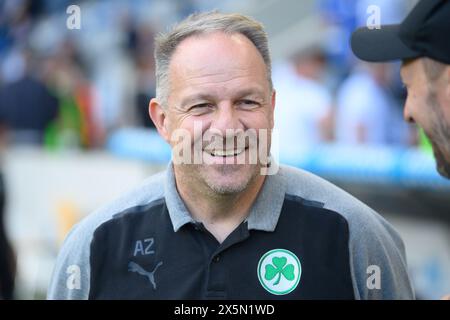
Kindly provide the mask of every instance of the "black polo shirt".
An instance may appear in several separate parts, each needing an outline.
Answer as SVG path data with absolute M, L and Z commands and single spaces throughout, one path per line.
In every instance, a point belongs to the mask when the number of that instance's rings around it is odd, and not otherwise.
M 266 177 L 263 187 L 251 209 L 247 218 L 221 244 L 199 223 L 192 219 L 176 189 L 172 165 L 165 173 L 154 176 L 130 194 L 91 215 L 77 226 L 67 238 L 59 256 L 49 291 L 49 298 L 100 299 L 335 299 L 414 298 L 407 273 L 403 245 L 399 236 L 385 220 L 366 206 L 334 185 L 304 171 L 282 166 L 276 175 Z M 373 266 L 378 267 L 380 278 L 370 279 Z

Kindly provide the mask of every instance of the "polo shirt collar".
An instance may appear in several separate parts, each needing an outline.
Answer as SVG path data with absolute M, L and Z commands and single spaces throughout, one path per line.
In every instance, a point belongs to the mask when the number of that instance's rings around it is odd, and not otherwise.
M 280 167 L 277 174 L 266 176 L 263 186 L 251 208 L 250 213 L 246 220 L 248 229 L 260 230 L 264 231 L 273 232 L 275 229 L 280 215 L 285 196 L 286 184 L 281 173 L 283 167 Z M 188 223 L 196 223 L 187 209 L 176 188 L 175 178 L 172 161 L 170 162 L 166 171 L 165 184 L 164 182 L 165 199 L 174 231 L 176 232 L 184 225 Z

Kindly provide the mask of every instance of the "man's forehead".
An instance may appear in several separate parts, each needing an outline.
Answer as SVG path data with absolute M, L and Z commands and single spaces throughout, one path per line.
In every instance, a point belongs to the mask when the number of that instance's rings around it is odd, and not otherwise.
M 202 90 L 192 90 L 185 96 L 183 100 L 187 103 L 193 101 L 204 99 L 205 100 L 214 100 L 219 99 L 223 97 L 230 97 L 228 98 L 237 97 L 246 97 L 263 98 L 266 92 L 260 86 L 254 85 L 250 85 L 246 86 L 242 86 L 233 88 L 224 88 L 224 90 L 210 90 L 206 91 Z
M 197 45 L 203 44 L 204 45 L 210 45 L 214 42 L 218 43 L 222 43 L 224 46 L 229 45 L 229 41 L 238 44 L 238 45 L 249 44 L 253 45 L 251 41 L 244 35 L 240 33 L 226 33 L 223 31 L 210 31 L 212 32 L 199 33 L 191 35 L 183 39 L 177 46 L 174 54 L 178 51 Z
M 410 74 L 415 70 L 417 70 L 417 65 L 420 64 L 420 58 L 416 58 L 414 59 L 407 59 L 403 60 L 401 65 L 400 72 L 402 79 L 407 78 L 413 76 L 413 74 Z
M 226 34 L 222 32 L 214 32 L 205 34 L 191 36 L 185 39 L 179 44 L 172 57 L 170 65 L 171 70 L 176 69 L 176 71 L 201 71 L 209 68 L 212 70 L 217 69 L 219 72 L 221 68 L 229 70 L 230 67 L 241 68 L 249 67 L 258 63 L 262 66 L 265 64 L 261 57 L 257 57 L 259 53 L 250 40 L 243 35 L 239 34 Z
M 241 87 L 246 83 L 258 84 L 262 87 L 266 86 L 267 77 L 264 61 L 257 50 L 250 41 L 245 36 L 238 34 L 211 33 L 200 37 L 195 36 L 184 40 L 177 49 L 172 58 L 169 69 L 169 74 L 172 90 L 184 90 L 190 87 L 217 89 L 223 90 L 227 89 L 231 90 L 235 86 Z

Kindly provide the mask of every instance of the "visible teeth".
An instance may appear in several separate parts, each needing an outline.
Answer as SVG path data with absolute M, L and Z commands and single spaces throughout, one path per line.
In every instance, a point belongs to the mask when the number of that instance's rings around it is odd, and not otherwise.
M 232 149 L 234 150 L 213 150 L 211 153 L 212 156 L 229 157 L 238 155 L 244 151 L 245 149 L 236 150 Z

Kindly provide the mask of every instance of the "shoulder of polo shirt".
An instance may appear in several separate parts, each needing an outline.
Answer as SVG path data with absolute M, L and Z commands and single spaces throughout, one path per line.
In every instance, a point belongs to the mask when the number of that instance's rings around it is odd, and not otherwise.
M 146 209 L 150 206 L 154 205 L 159 201 L 164 199 L 164 192 L 163 187 L 165 176 L 165 170 L 148 178 L 136 187 L 126 193 L 115 200 L 101 207 L 89 215 L 79 223 L 79 228 L 84 232 L 89 231 L 89 233 L 93 233 L 100 225 L 107 221 L 125 214 L 133 212 L 139 213 Z
M 343 216 L 349 222 L 356 223 L 360 226 L 366 225 L 376 227 L 372 230 L 386 229 L 395 242 L 402 243 L 401 239 L 398 234 L 394 229 L 381 215 L 358 199 L 342 189 L 328 181 L 318 176 L 304 170 L 287 166 L 284 166 L 281 172 L 286 183 L 286 194 L 299 197 L 303 199 L 304 204 L 312 204 L 315 206 L 321 206 L 325 209 L 333 211 Z M 349 230 L 355 232 L 357 230 Z
M 282 166 L 281 174 L 286 184 L 286 194 L 301 198 L 303 203 L 315 206 L 321 206 L 325 209 L 331 210 L 341 214 L 345 215 L 345 218 L 351 218 L 352 214 L 357 212 L 360 215 L 378 215 L 375 211 L 356 198 L 337 186 L 326 180 L 314 174 L 301 169 L 288 166 Z
M 164 200 L 164 190 L 163 186 L 165 177 L 165 170 L 148 178 L 138 186 L 117 199 L 107 204 L 90 214 L 72 228 L 65 240 L 60 250 L 57 258 L 48 292 L 48 299 L 87 299 L 89 293 L 90 271 L 90 247 L 95 231 L 104 223 L 114 219 L 114 217 L 133 212 L 138 213 L 148 208 L 148 205 L 157 204 L 158 200 Z M 79 267 L 82 275 L 82 290 L 67 290 L 66 285 L 67 271 L 69 267 L 75 265 Z
M 283 166 L 280 172 L 286 182 L 286 195 L 301 197 L 303 204 L 312 203 L 316 205 L 323 204 L 324 214 L 329 210 L 342 216 L 348 224 L 350 261 L 355 297 L 359 299 L 414 299 L 414 294 L 407 270 L 405 248 L 399 233 L 382 216 L 353 196 L 331 183 L 311 173 L 297 168 Z M 366 285 L 367 275 L 367 268 L 371 265 L 378 265 L 383 269 L 384 275 L 383 290 L 368 290 Z

